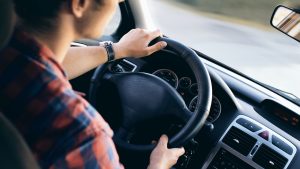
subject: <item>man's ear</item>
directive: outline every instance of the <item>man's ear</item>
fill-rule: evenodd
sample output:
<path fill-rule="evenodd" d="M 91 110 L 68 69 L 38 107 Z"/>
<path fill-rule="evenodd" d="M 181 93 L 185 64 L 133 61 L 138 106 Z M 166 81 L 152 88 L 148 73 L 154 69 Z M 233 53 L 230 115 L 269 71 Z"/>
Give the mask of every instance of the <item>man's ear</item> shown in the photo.
<path fill-rule="evenodd" d="M 88 10 L 88 5 L 89 7 L 90 0 L 69 0 L 71 1 L 70 4 L 71 11 L 77 18 L 81 18 L 86 10 Z"/>

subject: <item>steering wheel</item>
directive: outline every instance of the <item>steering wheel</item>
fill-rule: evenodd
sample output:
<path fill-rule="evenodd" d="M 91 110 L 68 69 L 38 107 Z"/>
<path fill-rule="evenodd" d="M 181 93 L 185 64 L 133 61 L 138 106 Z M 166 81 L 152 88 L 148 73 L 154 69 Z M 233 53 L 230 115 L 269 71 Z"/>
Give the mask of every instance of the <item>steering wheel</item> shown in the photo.
<path fill-rule="evenodd" d="M 142 145 L 133 144 L 126 140 L 129 132 L 140 124 L 147 120 L 151 120 L 163 117 L 169 117 L 174 116 L 182 120 L 186 123 L 179 132 L 169 139 L 169 147 L 181 147 L 193 138 L 203 126 L 209 113 L 212 99 L 212 88 L 209 75 L 202 61 L 194 51 L 180 43 L 168 38 L 159 38 L 158 41 L 164 41 L 168 43 L 166 49 L 176 53 L 181 58 L 186 62 L 191 69 L 196 79 L 198 86 L 198 99 L 195 112 L 191 112 L 187 107 L 184 101 L 177 91 L 165 81 L 151 74 L 138 72 L 126 73 L 113 73 L 107 70 L 107 64 L 98 67 L 94 73 L 91 83 L 89 97 L 90 103 L 95 106 L 97 102 L 97 92 L 101 86 L 101 80 L 107 80 L 113 84 L 114 84 L 119 96 L 122 112 L 121 127 L 115 131 L 114 140 L 115 144 L 130 151 L 150 151 L 154 148 L 154 144 Z"/>

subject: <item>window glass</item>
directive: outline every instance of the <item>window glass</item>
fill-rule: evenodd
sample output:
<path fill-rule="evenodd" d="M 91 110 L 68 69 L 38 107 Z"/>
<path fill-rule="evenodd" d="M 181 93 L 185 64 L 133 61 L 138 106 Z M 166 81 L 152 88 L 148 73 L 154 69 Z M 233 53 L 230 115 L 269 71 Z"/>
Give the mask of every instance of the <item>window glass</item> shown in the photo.
<path fill-rule="evenodd" d="M 164 34 L 185 44 L 245 74 L 254 79 L 266 84 L 300 97 L 300 80 L 299 76 L 300 68 L 300 44 L 296 41 L 273 28 L 270 24 L 270 19 L 274 9 L 278 4 L 283 4 L 291 8 L 300 9 L 300 1 L 268 0 L 150 0 L 148 4 L 152 17 L 155 23 L 161 30 Z"/>
<path fill-rule="evenodd" d="M 112 19 L 108 25 L 105 30 L 104 35 L 110 35 L 114 33 L 117 29 L 121 21 L 121 12 L 119 7 L 118 7 L 115 14 L 114 15 Z"/>

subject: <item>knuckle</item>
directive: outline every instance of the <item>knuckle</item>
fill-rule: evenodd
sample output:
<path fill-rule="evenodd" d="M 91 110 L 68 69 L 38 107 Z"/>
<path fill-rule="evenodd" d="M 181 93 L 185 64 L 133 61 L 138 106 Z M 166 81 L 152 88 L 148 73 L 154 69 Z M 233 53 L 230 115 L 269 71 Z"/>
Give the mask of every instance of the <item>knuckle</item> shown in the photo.
<path fill-rule="evenodd" d="M 156 50 L 159 50 L 163 48 L 163 45 L 161 44 L 157 44 L 155 47 Z"/>
<path fill-rule="evenodd" d="M 132 30 L 134 32 L 140 33 L 141 31 L 141 29 L 140 28 L 137 28 Z"/>
<path fill-rule="evenodd" d="M 148 39 L 152 36 L 148 33 L 145 33 L 144 37 Z"/>
<path fill-rule="evenodd" d="M 162 43 L 159 43 L 158 47 L 161 48 L 165 47 L 164 46 L 164 43 L 160 42 Z"/>
<path fill-rule="evenodd" d="M 146 34 L 146 33 L 145 29 L 140 29 L 141 32 L 145 34 Z"/>

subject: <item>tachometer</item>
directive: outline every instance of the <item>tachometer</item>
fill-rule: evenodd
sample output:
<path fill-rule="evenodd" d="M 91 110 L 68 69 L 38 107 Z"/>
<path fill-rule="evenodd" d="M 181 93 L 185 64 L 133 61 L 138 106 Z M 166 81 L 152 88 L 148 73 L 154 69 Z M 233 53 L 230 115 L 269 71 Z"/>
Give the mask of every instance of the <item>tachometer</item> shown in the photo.
<path fill-rule="evenodd" d="M 195 95 L 199 94 L 198 93 L 198 85 L 199 84 L 195 83 L 191 85 L 190 86 L 189 90 L 190 94 Z"/>
<path fill-rule="evenodd" d="M 173 87 L 176 89 L 177 89 L 178 85 L 178 78 L 176 74 L 172 71 L 168 69 L 160 69 L 156 71 L 152 74 L 157 76 L 159 77 L 168 83 Z"/>
<path fill-rule="evenodd" d="M 213 95 L 212 102 L 212 103 L 209 115 L 207 119 L 207 121 L 212 123 L 216 121 L 219 117 L 221 113 L 221 104 L 218 98 L 214 96 Z M 189 106 L 190 111 L 194 112 L 196 108 L 198 96 L 197 96 L 193 98 L 190 103 Z"/>
<path fill-rule="evenodd" d="M 190 87 L 192 81 L 191 80 L 189 77 L 182 77 L 179 81 L 179 87 L 185 89 Z"/>

